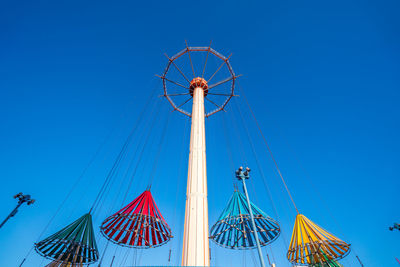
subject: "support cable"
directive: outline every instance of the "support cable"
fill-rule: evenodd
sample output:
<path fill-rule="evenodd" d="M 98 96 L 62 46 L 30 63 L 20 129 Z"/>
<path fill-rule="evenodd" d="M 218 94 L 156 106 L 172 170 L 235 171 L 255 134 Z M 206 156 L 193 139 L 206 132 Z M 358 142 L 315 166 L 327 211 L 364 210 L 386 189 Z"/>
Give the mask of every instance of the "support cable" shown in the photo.
<path fill-rule="evenodd" d="M 150 134 L 152 131 L 157 121 L 156 119 L 149 120 L 151 121 L 149 130 L 146 135 L 146 137 L 144 141 L 144 143 L 137 159 L 138 159 L 135 166 L 134 171 L 130 178 L 129 183 L 125 192 L 122 200 L 121 205 L 126 201 L 127 197 L 132 185 L 133 181 L 136 176 L 136 175 L 139 165 L 144 157 L 143 158 L 144 152 L 145 152 L 150 139 Z M 157 118 L 160 111 L 160 105 L 156 105 L 155 117 Z M 116 247 L 113 255 L 115 258 L 118 248 L 118 247 Z M 108 242 L 110 242 L 109 239 Z"/>
<path fill-rule="evenodd" d="M 229 140 L 228 132 L 226 123 L 225 114 L 222 114 L 222 121 L 223 131 L 225 136 L 227 151 L 228 156 L 232 171 L 233 170 L 235 170 L 234 160 L 233 159 L 233 155 L 231 147 L 231 144 Z M 234 189 L 237 189 L 237 182 L 234 176 L 235 175 L 231 175 Z"/>
<path fill-rule="evenodd" d="M 98 267 L 100 267 L 102 263 L 107 250 L 110 243 L 107 239 L 106 242 L 106 244 L 102 254 L 101 258 L 99 262 Z"/>
<path fill-rule="evenodd" d="M 237 126 L 237 122 L 233 116 L 233 114 L 234 113 L 230 112 L 230 119 L 234 129 L 235 134 L 237 141 L 239 147 L 240 153 L 239 153 L 242 157 L 246 166 L 248 166 L 248 159 L 244 146 L 242 139 L 240 136 L 240 130 L 238 124 Z M 246 258 L 247 250 L 244 250 L 243 253 L 244 260 L 246 263 Z M 258 196 L 256 195 L 255 194 L 256 201 L 259 202 L 258 200 Z M 252 184 L 254 187 L 253 183 Z"/>
<path fill-rule="evenodd" d="M 183 161 L 184 157 L 185 145 L 187 130 L 187 126 L 189 119 L 190 118 L 186 118 L 185 120 L 184 127 L 183 136 L 181 146 L 181 150 L 178 171 L 178 177 L 176 185 L 177 185 L 176 191 L 176 195 L 175 199 L 173 213 L 174 223 L 176 226 L 176 213 L 180 186 L 181 177 L 184 176 L 180 174 L 182 174 L 183 166 L 184 166 Z M 169 247 L 169 257 L 168 266 L 170 266 L 171 258 L 172 242 L 170 242 Z"/>
<path fill-rule="evenodd" d="M 207 63 L 208 58 L 211 48 L 211 42 L 210 40 L 210 44 L 208 49 L 206 58 L 205 63 L 203 69 L 202 76 L 200 77 L 204 78 L 204 75 Z"/>
<path fill-rule="evenodd" d="M 193 78 L 197 77 L 196 76 L 192 60 L 191 59 L 190 52 L 186 39 L 185 41 L 187 49 L 187 51 L 189 58 L 191 66 L 193 73 Z"/>
<path fill-rule="evenodd" d="M 232 123 L 234 130 L 235 135 L 238 143 L 239 145 L 240 154 L 241 154 L 244 160 L 244 163 L 247 167 L 248 163 L 248 157 L 247 157 L 243 142 L 241 138 L 240 137 L 240 130 L 234 117 L 233 116 L 232 111 L 230 114 L 230 119 Z"/>
<path fill-rule="evenodd" d="M 115 161 L 104 182 L 89 212 L 89 213 L 93 212 L 94 213 L 97 207 L 99 202 L 103 196 L 106 188 L 110 182 L 110 181 L 119 165 L 123 157 L 125 156 L 127 148 L 130 143 L 134 133 L 135 133 L 137 129 L 139 124 L 142 120 L 144 114 L 149 104 L 152 99 L 154 94 L 157 87 L 155 87 L 152 93 L 147 100 L 144 106 L 144 107 L 139 115 L 138 119 L 124 144 Z"/>
<path fill-rule="evenodd" d="M 155 110 L 153 114 L 153 112 L 150 114 L 153 115 L 154 114 L 155 118 L 151 118 L 151 116 L 150 117 L 149 121 L 151 122 L 151 125 L 146 137 L 142 150 L 139 155 L 137 163 L 132 176 L 129 182 L 129 185 L 125 194 L 123 202 L 125 201 L 130 188 L 137 171 L 139 164 L 144 157 L 143 158 L 143 154 L 147 145 L 149 142 L 150 135 L 154 126 L 156 121 L 158 120 L 154 119 L 156 118 L 158 117 L 160 110 L 160 104 L 159 106 L 157 101 L 155 104 Z M 103 199 L 100 206 L 104 203 L 105 200 Z M 138 150 L 139 146 L 139 144 L 137 148 Z"/>
<path fill-rule="evenodd" d="M 69 198 L 89 169 L 97 158 L 101 151 L 105 145 L 109 140 L 114 132 L 116 128 L 115 124 L 113 128 L 104 139 L 86 166 L 83 170 L 81 174 L 77 179 L 59 206 L 54 214 L 44 228 L 37 239 L 36 244 L 40 240 L 51 224 L 62 209 Z M 153 97 L 155 93 L 158 86 L 154 86 L 148 99 L 139 116 L 137 123 L 138 124 L 143 114 L 147 107 L 147 105 Z M 21 262 L 19 266 L 20 267 L 24 264 L 26 260 L 30 255 L 34 248 L 34 244 L 28 252 L 24 258 Z M 127 110 L 124 110 L 122 117 L 126 115 Z"/>
<path fill-rule="evenodd" d="M 95 213 L 96 209 L 97 208 L 100 201 L 103 197 L 105 191 L 110 182 L 119 166 L 122 159 L 125 155 L 127 150 L 127 148 L 130 143 L 134 131 L 131 131 L 131 132 L 128 137 L 118 155 L 113 165 L 105 179 L 103 184 L 98 193 L 92 206 L 88 212 L 92 214 Z"/>
<path fill-rule="evenodd" d="M 278 172 L 280 178 L 283 183 L 288 194 L 297 213 L 298 215 L 299 213 L 299 212 L 292 196 L 284 179 L 276 160 L 265 137 L 258 122 L 252 109 L 243 90 L 242 90 L 241 86 L 239 86 L 244 97 L 246 103 L 254 120 L 255 121 L 260 134 L 266 146 L 272 160 Z"/>
<path fill-rule="evenodd" d="M 160 156 L 163 146 L 165 138 L 169 124 L 170 119 L 172 114 L 170 111 L 167 117 L 167 120 L 162 131 L 162 132 L 158 146 L 158 150 L 156 155 L 152 170 L 150 174 L 150 179 L 149 183 L 148 188 L 151 189 L 152 184 L 154 180 L 155 174 L 157 169 Z"/>
<path fill-rule="evenodd" d="M 238 86 L 240 89 L 241 93 L 242 93 L 248 108 L 251 114 L 253 119 L 255 122 L 260 134 L 272 160 L 283 183 L 287 192 L 296 211 L 298 215 L 300 213 L 299 212 L 293 198 L 280 170 L 276 160 L 269 145 L 257 119 L 254 112 L 249 103 L 245 93 L 239 83 L 238 82 Z M 340 227 L 334 216 L 329 212 L 328 212 L 338 228 L 339 227 L 340 230 Z M 363 266 L 363 265 L 359 259 L 359 258 L 355 251 L 354 246 L 352 249 L 355 255 L 361 266 Z M 302 170 L 306 173 L 305 169 L 304 168 L 300 163 L 297 157 L 296 158 Z M 314 190 L 318 195 L 321 201 L 322 200 L 323 200 L 321 196 L 318 191 L 319 190 Z M 325 205 L 324 201 L 321 202 Z M 327 210 L 329 210 L 326 205 Z"/>
<path fill-rule="evenodd" d="M 310 176 L 306 169 L 301 162 L 299 156 L 295 152 L 295 151 L 285 138 L 283 139 L 290 151 L 293 155 L 297 163 L 300 167 L 304 175 L 305 179 L 312 188 L 314 190 L 311 192 L 315 192 L 320 202 L 323 206 L 328 212 L 330 218 L 334 223 L 341 233 L 344 233 L 341 226 L 340 225 L 336 218 L 331 211 L 329 207 L 322 196 L 320 192 L 316 187 L 314 183 L 311 182 Z M 352 250 L 356 257 L 358 261 L 359 260 L 358 255 L 355 250 L 353 245 Z M 280 129 L 278 125 L 274 125 L 282 132 L 284 132 Z M 347 236 L 343 234 L 344 238 Z"/>
<path fill-rule="evenodd" d="M 125 265 L 128 258 L 130 254 L 131 250 L 132 249 L 126 249 L 126 251 L 125 255 L 124 255 L 122 260 L 119 266 L 121 267 Z"/>
<path fill-rule="evenodd" d="M 252 138 L 251 138 L 247 124 L 246 125 L 241 109 L 240 111 L 240 106 L 235 100 L 234 102 L 237 108 L 238 109 L 242 124 L 244 125 L 245 131 L 253 154 L 256 162 L 257 168 L 258 168 L 262 178 L 264 185 L 267 190 L 268 196 L 271 202 L 274 212 L 275 215 L 278 221 L 279 223 L 280 221 L 280 217 L 276 208 L 276 206 L 271 193 L 270 189 L 266 180 L 266 177 L 263 170 L 257 154 L 255 148 Z M 282 236 L 286 249 L 288 249 L 288 243 L 285 237 L 283 230 L 281 226 L 281 230 Z"/>
<path fill-rule="evenodd" d="M 111 213 L 114 209 L 118 196 L 120 196 L 122 192 L 123 187 L 125 183 L 125 182 L 129 182 L 128 178 L 132 178 L 133 180 L 133 177 L 129 177 L 131 173 L 135 161 L 139 161 L 142 156 L 141 154 L 139 157 L 139 150 L 146 139 L 145 133 L 147 133 L 150 131 L 146 131 L 148 125 L 146 124 L 143 128 L 145 130 L 141 131 L 141 134 L 139 138 L 137 138 L 137 144 L 135 150 L 131 159 L 128 165 L 128 167 L 123 176 L 124 176 L 120 184 L 118 192 L 115 197 L 113 203 L 113 204 L 110 208 L 108 213 Z M 150 118 L 146 121 L 150 122 L 154 121 L 154 119 L 152 115 L 156 109 L 156 105 L 151 109 Z M 124 204 L 124 200 L 120 205 Z M 157 117 L 157 115 L 154 116 L 155 117 Z M 137 169 L 137 165 L 136 163 L 136 167 Z"/>

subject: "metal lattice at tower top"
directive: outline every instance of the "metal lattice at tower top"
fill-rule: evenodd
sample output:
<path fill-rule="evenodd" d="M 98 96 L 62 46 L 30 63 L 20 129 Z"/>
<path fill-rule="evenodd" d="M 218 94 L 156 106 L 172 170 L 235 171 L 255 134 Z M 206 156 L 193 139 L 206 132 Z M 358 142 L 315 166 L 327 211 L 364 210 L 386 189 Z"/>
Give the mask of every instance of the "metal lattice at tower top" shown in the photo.
<path fill-rule="evenodd" d="M 192 112 L 187 108 L 193 99 L 193 92 L 196 87 L 201 87 L 204 92 L 204 99 L 214 107 L 204 111 L 206 118 L 224 109 L 228 102 L 234 95 L 235 80 L 237 77 L 234 72 L 229 61 L 230 56 L 226 57 L 210 47 L 187 47 L 172 57 L 168 57 L 168 63 L 162 76 L 158 76 L 163 80 L 164 95 L 168 100 L 174 109 L 188 116 L 192 117 Z M 212 73 L 207 73 L 207 67 L 211 57 L 215 57 L 219 64 Z M 191 67 L 190 74 L 184 72 L 182 67 L 186 64 L 179 65 L 179 60 L 184 61 L 184 56 L 188 59 Z M 193 63 L 195 58 L 199 54 L 204 56 L 204 61 L 199 64 L 202 68 L 194 70 L 197 62 Z M 225 77 L 217 81 L 217 74 L 224 73 Z M 188 96 L 182 101 L 177 101 L 180 96 Z M 175 76 L 170 72 L 177 72 Z M 177 87 L 171 90 L 171 86 Z M 223 85 L 229 85 L 222 88 Z M 214 96 L 216 100 L 212 99 Z"/>
<path fill-rule="evenodd" d="M 237 78 L 229 62 L 229 57 L 225 57 L 210 47 L 191 47 L 187 47 L 171 58 L 167 56 L 168 62 L 164 72 L 160 77 L 163 83 L 164 95 L 175 110 L 191 117 L 190 151 L 189 156 L 186 200 L 182 258 L 182 266 L 210 266 L 207 186 L 205 128 L 205 118 L 223 110 L 229 101 L 234 95 L 235 79 Z M 215 67 L 210 67 L 211 63 L 218 62 Z M 189 104 L 193 105 L 190 110 Z"/>

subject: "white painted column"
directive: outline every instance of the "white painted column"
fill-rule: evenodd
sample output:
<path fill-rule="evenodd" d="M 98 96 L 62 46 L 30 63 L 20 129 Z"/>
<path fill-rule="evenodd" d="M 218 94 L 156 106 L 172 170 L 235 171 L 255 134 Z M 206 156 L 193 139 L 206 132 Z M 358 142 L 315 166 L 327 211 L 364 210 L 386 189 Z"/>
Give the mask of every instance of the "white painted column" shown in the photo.
<path fill-rule="evenodd" d="M 184 231 L 182 258 L 182 266 L 209 266 L 210 262 L 209 258 L 208 217 L 207 185 L 206 162 L 205 124 L 204 101 L 204 90 L 200 87 L 196 87 L 193 92 L 193 101 L 189 161 L 188 173 Z"/>

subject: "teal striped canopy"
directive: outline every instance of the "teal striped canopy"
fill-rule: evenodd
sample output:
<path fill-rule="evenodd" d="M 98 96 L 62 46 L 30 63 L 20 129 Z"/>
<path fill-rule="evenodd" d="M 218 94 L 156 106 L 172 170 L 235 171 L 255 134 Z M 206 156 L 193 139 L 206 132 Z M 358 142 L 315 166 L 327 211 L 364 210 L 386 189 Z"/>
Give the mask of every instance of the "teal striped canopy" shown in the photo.
<path fill-rule="evenodd" d="M 233 249 L 249 249 L 256 248 L 256 245 L 253 228 L 251 222 L 246 198 L 243 194 L 236 190 L 235 190 L 227 206 L 223 211 L 218 220 L 212 227 L 210 232 L 211 234 L 210 238 L 220 246 Z M 261 246 L 265 246 L 275 240 L 280 235 L 280 228 L 278 223 L 255 205 L 251 203 L 252 212 L 254 216 L 258 238 Z"/>

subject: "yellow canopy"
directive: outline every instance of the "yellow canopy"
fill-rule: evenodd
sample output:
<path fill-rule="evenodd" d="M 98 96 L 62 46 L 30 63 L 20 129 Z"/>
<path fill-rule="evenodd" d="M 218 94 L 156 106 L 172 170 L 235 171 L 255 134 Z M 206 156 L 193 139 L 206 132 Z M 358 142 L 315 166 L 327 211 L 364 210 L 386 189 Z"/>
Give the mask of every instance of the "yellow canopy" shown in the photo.
<path fill-rule="evenodd" d="M 297 214 L 289 248 L 287 255 L 288 260 L 293 263 L 302 264 L 312 264 L 325 263 L 337 259 L 339 259 L 347 255 L 350 250 L 350 245 L 339 239 L 317 225 L 301 214 Z"/>

